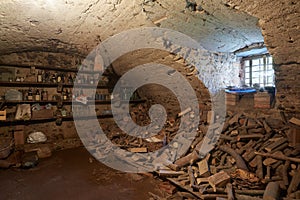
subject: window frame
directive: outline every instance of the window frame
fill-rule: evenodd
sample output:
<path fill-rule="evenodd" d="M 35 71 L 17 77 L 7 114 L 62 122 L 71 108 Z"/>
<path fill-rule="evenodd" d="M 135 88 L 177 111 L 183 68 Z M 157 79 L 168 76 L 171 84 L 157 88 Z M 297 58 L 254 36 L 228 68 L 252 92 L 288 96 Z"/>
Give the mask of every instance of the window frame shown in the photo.
<path fill-rule="evenodd" d="M 253 78 L 258 78 L 260 86 L 261 87 L 268 87 L 270 86 L 275 87 L 275 77 L 274 64 L 273 57 L 269 54 L 265 54 L 261 55 L 257 55 L 255 56 L 243 57 L 241 60 L 242 67 L 244 76 L 243 77 L 243 83 L 248 86 L 253 87 L 253 83 L 254 84 L 258 82 L 253 82 Z M 269 81 L 270 75 L 268 75 L 271 70 L 273 74 L 272 76 L 273 78 L 272 82 Z M 253 60 L 257 60 L 255 59 L 259 59 L 259 61 L 258 65 L 253 65 Z M 258 72 L 260 76 L 256 77 L 253 77 L 253 72 Z M 258 66 L 258 70 L 257 71 L 253 71 L 253 67 L 255 67 Z M 246 67 L 246 61 L 250 62 L 249 63 L 249 67 L 248 64 Z M 270 65 L 269 61 L 271 57 L 272 62 Z M 249 72 L 246 72 L 246 68 L 249 68 Z M 246 73 L 249 73 L 249 75 L 246 79 Z M 273 66 L 270 70 L 269 66 Z M 261 79 L 262 77 L 262 81 L 261 83 Z"/>

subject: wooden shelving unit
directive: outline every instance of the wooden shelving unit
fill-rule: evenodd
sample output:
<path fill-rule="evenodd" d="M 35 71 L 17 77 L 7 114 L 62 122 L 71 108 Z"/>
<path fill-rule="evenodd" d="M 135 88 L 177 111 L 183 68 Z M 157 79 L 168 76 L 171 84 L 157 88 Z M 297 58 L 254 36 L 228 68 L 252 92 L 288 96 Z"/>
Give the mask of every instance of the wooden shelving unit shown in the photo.
<path fill-rule="evenodd" d="M 62 88 L 72 88 L 74 87 L 92 89 L 94 88 L 99 89 L 108 89 L 106 81 L 100 81 L 94 84 L 66 83 L 40 82 L 20 82 L 12 81 L 14 82 L 6 81 L 0 81 L 0 87 L 21 88 L 57 88 L 62 86 Z M 12 114 L 5 119 L 5 121 L 0 121 L 0 126 L 23 125 L 35 124 L 38 123 L 51 122 L 55 121 L 60 118 L 64 121 L 70 121 L 74 120 L 73 116 L 59 117 L 58 116 L 41 118 L 33 118 L 29 120 L 15 120 Z M 85 70 L 74 68 L 68 68 L 48 66 L 27 65 L 5 64 L 0 64 L 0 65 L 8 67 L 17 68 L 33 68 L 43 70 L 77 73 L 79 71 L 86 74 L 101 74 L 101 71 Z M 45 101 L 15 100 L 5 100 L 3 103 L 8 106 L 16 106 L 19 104 L 31 104 L 29 105 L 38 104 L 42 105 L 51 104 L 56 105 L 61 102 L 65 105 L 86 105 L 79 102 L 74 101 L 70 100 L 65 101 L 49 100 Z M 111 100 L 88 100 L 87 105 L 100 105 L 111 104 Z M 131 100 L 128 102 L 132 104 L 138 103 L 142 103 L 146 101 L 143 99 L 137 99 Z M 105 118 L 111 118 L 112 114 L 98 115 L 97 116 L 98 119 Z M 77 120 L 85 120 L 94 118 L 94 116 L 85 116 L 81 117 L 75 119 Z M 121 100 L 120 103 L 124 103 L 126 101 Z"/>

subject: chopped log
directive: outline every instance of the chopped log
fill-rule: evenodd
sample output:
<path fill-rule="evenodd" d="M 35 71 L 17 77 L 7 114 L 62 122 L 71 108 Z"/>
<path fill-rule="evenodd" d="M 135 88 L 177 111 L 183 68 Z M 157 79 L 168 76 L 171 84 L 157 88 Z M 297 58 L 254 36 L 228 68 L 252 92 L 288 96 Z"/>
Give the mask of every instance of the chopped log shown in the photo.
<path fill-rule="evenodd" d="M 254 158 L 253 160 L 252 158 L 252 161 L 248 163 L 250 167 L 254 168 L 257 167 L 257 163 L 258 165 L 257 160 L 258 155 L 257 154 Z"/>
<path fill-rule="evenodd" d="M 258 155 L 256 157 L 257 165 L 256 176 L 257 174 L 258 178 L 263 179 L 264 176 L 263 171 L 263 167 L 262 156 Z"/>
<path fill-rule="evenodd" d="M 227 196 L 226 194 L 203 194 L 202 196 L 201 194 L 201 199 L 206 200 L 215 200 L 217 198 L 225 198 L 226 200 Z"/>
<path fill-rule="evenodd" d="M 233 137 L 221 134 L 220 137 L 221 141 L 222 140 L 235 141 L 236 139 L 237 138 Z"/>
<path fill-rule="evenodd" d="M 244 153 L 242 157 L 243 157 L 245 161 L 250 162 L 253 158 L 254 160 L 255 155 L 256 157 L 255 150 L 251 148 L 249 149 Z"/>
<path fill-rule="evenodd" d="M 243 113 L 238 113 L 236 114 L 230 119 L 228 123 L 231 125 L 238 122 L 238 120 L 242 114 Z"/>
<path fill-rule="evenodd" d="M 198 164 L 199 172 L 200 176 L 204 176 L 206 177 L 210 175 L 210 171 L 208 161 L 207 159 L 205 159 L 201 160 L 201 161 L 196 164 Z"/>
<path fill-rule="evenodd" d="M 198 143 L 192 152 L 193 153 L 190 153 L 186 156 L 181 158 L 176 161 L 175 162 L 174 164 L 176 165 L 180 168 L 186 166 L 190 164 L 192 164 L 200 159 L 200 157 L 198 153 L 198 152 L 201 148 L 203 141 L 202 139 L 202 141 Z"/>
<path fill-rule="evenodd" d="M 192 151 L 194 152 L 190 153 L 186 156 L 181 158 L 176 161 L 175 162 L 174 164 L 178 166 L 180 168 L 181 168 L 190 164 L 191 164 L 196 161 L 200 159 L 200 158 L 197 152 L 196 151 Z"/>
<path fill-rule="evenodd" d="M 239 135 L 237 138 L 238 141 L 245 139 L 249 139 L 247 140 L 252 139 L 259 139 L 264 137 L 264 135 L 262 134 L 256 133 L 258 134 L 253 134 L 243 135 Z"/>
<path fill-rule="evenodd" d="M 237 167 L 240 169 L 243 169 L 248 171 L 248 168 L 245 162 L 241 156 L 236 152 L 234 150 L 227 146 L 220 146 L 219 149 L 229 154 L 235 159 Z"/>
<path fill-rule="evenodd" d="M 236 195 L 237 194 L 250 195 L 263 195 L 265 191 L 266 190 L 250 190 L 244 189 L 242 190 L 235 190 Z"/>
<path fill-rule="evenodd" d="M 265 129 L 263 128 L 252 128 L 254 129 L 249 129 L 248 132 L 248 134 L 254 134 L 261 133 L 265 133 Z"/>
<path fill-rule="evenodd" d="M 298 165 L 298 167 L 294 175 L 293 176 L 287 191 L 288 193 L 289 194 L 296 191 L 300 183 L 300 165 Z"/>
<path fill-rule="evenodd" d="M 289 167 L 290 165 L 290 161 L 285 161 L 285 163 L 283 167 L 282 174 L 283 179 L 283 183 L 285 186 L 289 185 L 288 172 Z"/>
<path fill-rule="evenodd" d="M 226 172 L 222 171 L 209 177 L 208 178 L 209 184 L 211 185 L 215 192 L 216 192 L 216 188 L 219 186 L 220 186 L 224 185 L 230 181 L 230 177 Z"/>
<path fill-rule="evenodd" d="M 289 122 L 296 125 L 300 126 L 300 119 L 298 119 L 294 117 L 290 119 Z"/>
<path fill-rule="evenodd" d="M 192 185 L 195 185 L 195 179 L 193 170 L 191 166 L 188 166 L 188 172 L 190 183 L 190 187 L 192 187 Z"/>
<path fill-rule="evenodd" d="M 175 171 L 168 169 L 160 169 L 158 172 L 159 176 L 169 176 L 167 177 L 178 176 L 184 174 L 184 171 Z"/>
<path fill-rule="evenodd" d="M 271 166 L 267 166 L 267 170 L 265 178 L 266 180 L 270 180 L 271 178 Z"/>
<path fill-rule="evenodd" d="M 234 197 L 232 185 L 231 183 L 227 183 L 226 188 L 227 196 L 227 200 L 234 200 L 235 198 Z"/>
<path fill-rule="evenodd" d="M 178 181 L 175 180 L 177 179 L 171 178 L 167 178 L 168 181 L 169 179 L 169 181 L 177 186 L 182 189 L 189 192 L 194 195 L 198 198 L 202 199 L 201 198 L 201 194 L 198 192 L 194 192 L 192 188 L 186 186 L 182 186 Z"/>
<path fill-rule="evenodd" d="M 250 140 L 247 144 L 240 148 L 241 149 L 236 150 L 236 153 L 240 154 L 239 155 L 243 154 L 243 152 L 250 148 L 252 148 L 256 143 L 254 142 L 256 141 Z"/>
<path fill-rule="evenodd" d="M 268 153 L 273 153 L 277 151 L 281 151 L 287 148 L 289 145 L 288 143 L 283 143 L 283 144 L 277 147 Z"/>
<path fill-rule="evenodd" d="M 279 160 L 286 160 L 294 162 L 300 163 L 300 159 L 298 158 L 294 158 L 283 155 L 281 151 L 280 154 L 275 154 L 276 152 L 272 154 L 268 153 L 265 153 L 255 152 L 255 154 L 260 155 L 264 157 L 268 157 L 273 158 Z"/>
<path fill-rule="evenodd" d="M 265 150 L 269 151 L 268 152 L 272 151 L 272 150 L 286 142 L 287 142 L 287 138 L 282 138 L 278 140 L 277 141 L 272 143 L 266 147 L 265 146 Z"/>
<path fill-rule="evenodd" d="M 178 165 L 174 164 L 170 164 L 166 166 L 175 171 L 179 171 L 180 169 L 180 167 Z"/>
<path fill-rule="evenodd" d="M 263 124 L 264 128 L 268 134 L 269 133 L 272 131 L 272 130 L 265 120 L 263 120 Z"/>
<path fill-rule="evenodd" d="M 245 195 L 236 194 L 235 197 L 236 195 L 236 199 L 241 200 L 264 200 L 262 198 L 258 197 L 256 197 Z"/>
<path fill-rule="evenodd" d="M 280 191 L 279 182 L 269 182 L 267 186 L 264 193 L 263 198 L 265 200 L 278 200 L 280 195 Z"/>
<path fill-rule="evenodd" d="M 270 166 L 275 163 L 279 161 L 276 159 L 270 158 L 266 158 L 263 162 L 264 165 L 266 166 Z"/>

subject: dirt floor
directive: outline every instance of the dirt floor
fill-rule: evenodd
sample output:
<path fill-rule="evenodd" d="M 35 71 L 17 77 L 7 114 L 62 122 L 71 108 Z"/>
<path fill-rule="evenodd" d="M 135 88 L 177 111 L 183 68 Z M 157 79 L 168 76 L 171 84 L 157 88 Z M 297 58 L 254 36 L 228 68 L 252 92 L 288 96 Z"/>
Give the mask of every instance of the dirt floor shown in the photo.
<path fill-rule="evenodd" d="M 45 159 L 41 159 L 36 167 L 29 169 L 23 169 L 13 168 L 6 170 L 0 170 L 0 200 L 51 200 L 66 200 L 70 199 L 74 200 L 78 199 L 91 200 L 95 199 L 100 200 L 142 200 L 151 198 L 148 192 L 160 195 L 158 187 L 159 180 L 153 178 L 148 176 L 135 174 L 128 174 L 111 169 L 93 159 L 87 151 L 83 148 L 77 148 L 56 152 L 49 158 Z"/>

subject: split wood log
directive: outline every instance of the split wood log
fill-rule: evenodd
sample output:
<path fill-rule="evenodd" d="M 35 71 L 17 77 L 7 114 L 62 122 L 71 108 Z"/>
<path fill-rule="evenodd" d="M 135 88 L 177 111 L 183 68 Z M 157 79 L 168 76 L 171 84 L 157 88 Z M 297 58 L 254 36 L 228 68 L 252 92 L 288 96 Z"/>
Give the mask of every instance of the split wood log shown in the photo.
<path fill-rule="evenodd" d="M 203 140 L 197 144 L 193 151 L 184 157 L 181 158 L 174 162 L 176 163 L 173 163 L 179 167 L 177 168 L 181 168 L 190 164 L 191 165 L 195 162 L 199 160 L 200 158 L 198 152 L 201 148 L 203 141 Z"/>
<path fill-rule="evenodd" d="M 271 178 L 271 166 L 267 166 L 267 170 L 265 178 L 266 180 L 270 180 Z"/>
<path fill-rule="evenodd" d="M 220 150 L 225 152 L 229 154 L 234 158 L 236 162 L 237 168 L 241 169 L 249 171 L 248 170 L 248 168 L 245 162 L 241 156 L 231 148 L 227 146 L 220 146 L 219 148 Z"/>
<path fill-rule="evenodd" d="M 186 186 L 182 186 L 178 181 L 175 180 L 177 179 L 171 178 L 167 178 L 168 181 L 169 179 L 169 181 L 177 186 L 182 189 L 189 192 L 198 198 L 201 199 L 201 194 L 198 192 L 194 192 L 192 188 Z"/>
<path fill-rule="evenodd" d="M 190 182 L 190 186 L 191 188 L 194 184 L 195 186 L 195 180 L 194 173 L 192 167 L 193 166 L 188 166 L 188 173 Z"/>
<path fill-rule="evenodd" d="M 218 186 L 220 186 L 224 185 L 229 182 L 231 177 L 226 173 L 227 172 L 222 171 L 209 177 L 208 178 L 209 183 L 212 187 L 214 190 L 215 193 L 216 191 Z"/>
<path fill-rule="evenodd" d="M 281 151 L 285 149 L 290 145 L 286 142 L 286 143 L 283 144 L 277 147 L 268 153 L 273 153 L 277 151 Z"/>
<path fill-rule="evenodd" d="M 240 155 L 244 153 L 244 151 L 245 151 L 250 148 L 251 148 L 256 144 L 255 141 L 251 140 L 250 140 L 247 144 L 241 147 L 240 149 L 236 150 L 236 154 L 237 153 Z"/>
<path fill-rule="evenodd" d="M 263 198 L 265 200 L 275 200 L 279 199 L 280 193 L 280 191 L 279 182 L 269 182 L 267 186 L 264 193 Z"/>
<path fill-rule="evenodd" d="M 273 131 L 272 130 L 265 120 L 263 120 L 263 124 L 264 128 L 268 134 L 269 133 Z"/>
<path fill-rule="evenodd" d="M 265 150 L 269 152 L 272 151 L 272 150 L 286 142 L 287 142 L 287 138 L 282 138 L 278 140 L 277 141 L 272 143 L 266 147 L 265 146 Z"/>
<path fill-rule="evenodd" d="M 280 152 L 280 154 L 275 154 L 276 152 L 272 154 L 268 153 L 265 153 L 255 152 L 255 154 L 260 155 L 264 157 L 268 157 L 273 158 L 279 160 L 286 160 L 294 162 L 300 163 L 300 158 L 295 158 L 286 156 Z"/>
<path fill-rule="evenodd" d="M 248 163 L 250 167 L 254 168 L 257 167 L 257 163 L 258 165 L 257 160 L 258 155 L 257 154 L 254 158 L 253 160 L 252 158 L 252 161 Z"/>
<path fill-rule="evenodd" d="M 288 172 L 289 167 L 290 165 L 290 161 L 285 161 L 285 164 L 284 164 L 282 172 L 283 182 L 284 185 L 287 186 L 289 185 Z"/>
<path fill-rule="evenodd" d="M 256 159 L 257 163 L 257 169 L 256 174 L 258 178 L 263 179 L 264 176 L 263 171 L 263 167 L 262 156 L 259 155 L 255 157 L 258 159 Z"/>
<path fill-rule="evenodd" d="M 226 188 L 227 196 L 227 200 L 234 200 L 235 198 L 234 197 L 232 185 L 231 183 L 227 183 Z"/>
<path fill-rule="evenodd" d="M 245 195 L 236 194 L 235 197 L 236 195 L 236 199 L 241 200 L 264 200 L 262 198 L 258 197 L 256 197 Z"/>
<path fill-rule="evenodd" d="M 248 195 L 253 195 L 251 196 L 256 195 L 263 195 L 265 191 L 266 190 L 250 190 L 245 189 L 241 190 L 235 190 L 236 195 L 237 194 Z"/>
<path fill-rule="evenodd" d="M 294 175 L 293 176 L 287 191 L 288 193 L 289 194 L 296 191 L 300 183 L 300 165 L 298 165 L 298 167 Z"/>
<path fill-rule="evenodd" d="M 259 139 L 264 137 L 264 135 L 262 134 L 256 133 L 258 134 L 253 134 L 243 135 L 239 135 L 237 138 L 238 141 L 245 139 Z"/>

